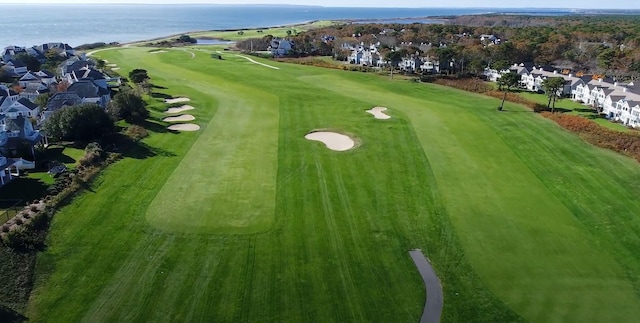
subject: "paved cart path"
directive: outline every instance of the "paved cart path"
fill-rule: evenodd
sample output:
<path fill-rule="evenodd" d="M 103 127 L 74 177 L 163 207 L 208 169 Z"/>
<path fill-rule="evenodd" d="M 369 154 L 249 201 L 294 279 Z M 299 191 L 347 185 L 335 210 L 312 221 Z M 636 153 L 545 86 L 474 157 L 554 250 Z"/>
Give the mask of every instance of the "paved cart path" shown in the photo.
<path fill-rule="evenodd" d="M 439 323 L 443 305 L 443 296 L 442 287 L 436 274 L 429 262 L 420 249 L 408 251 L 411 256 L 423 279 L 427 294 L 424 308 L 420 323 Z"/>

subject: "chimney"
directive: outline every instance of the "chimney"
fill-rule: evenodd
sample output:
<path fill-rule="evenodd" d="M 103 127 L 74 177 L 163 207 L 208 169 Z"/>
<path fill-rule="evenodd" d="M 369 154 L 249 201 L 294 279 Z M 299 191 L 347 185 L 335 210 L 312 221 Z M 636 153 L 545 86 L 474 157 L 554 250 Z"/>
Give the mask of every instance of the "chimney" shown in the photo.
<path fill-rule="evenodd" d="M 614 87 L 617 87 L 618 86 L 618 82 L 614 82 Z"/>
<path fill-rule="evenodd" d="M 573 74 L 570 73 L 569 75 L 568 73 L 568 77 L 571 78 L 573 77 Z"/>
<path fill-rule="evenodd" d="M 556 69 L 555 71 L 554 69 L 553 74 L 556 75 L 557 73 Z"/>
<path fill-rule="evenodd" d="M 626 93 L 628 89 L 625 87 L 623 89 L 624 94 L 625 93 Z"/>
<path fill-rule="evenodd" d="M 602 82 L 603 78 L 600 78 L 599 77 L 598 82 Z"/>

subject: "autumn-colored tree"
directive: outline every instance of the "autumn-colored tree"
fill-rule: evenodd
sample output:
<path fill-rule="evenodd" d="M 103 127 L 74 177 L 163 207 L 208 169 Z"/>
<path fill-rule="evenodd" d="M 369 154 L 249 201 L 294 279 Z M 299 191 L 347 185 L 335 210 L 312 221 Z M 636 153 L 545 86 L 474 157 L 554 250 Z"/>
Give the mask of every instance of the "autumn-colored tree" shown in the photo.
<path fill-rule="evenodd" d="M 56 91 L 59 92 L 65 92 L 68 88 L 70 85 L 68 81 L 64 80 L 60 82 L 59 82 L 56 87 Z"/>

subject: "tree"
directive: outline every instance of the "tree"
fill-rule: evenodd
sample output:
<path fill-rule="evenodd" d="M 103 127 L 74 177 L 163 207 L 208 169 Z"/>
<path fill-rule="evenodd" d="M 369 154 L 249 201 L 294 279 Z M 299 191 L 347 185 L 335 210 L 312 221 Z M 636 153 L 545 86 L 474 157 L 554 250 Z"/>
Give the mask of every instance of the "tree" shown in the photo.
<path fill-rule="evenodd" d="M 100 106 L 93 104 L 84 104 L 82 105 L 72 106 L 61 109 L 57 111 L 47 118 L 44 123 L 43 129 L 47 136 L 55 140 L 88 141 L 101 138 L 103 136 L 112 133 L 115 127 L 113 121 L 105 111 Z"/>
<path fill-rule="evenodd" d="M 148 75 L 146 70 L 142 69 L 135 69 L 128 73 L 128 75 L 130 80 L 136 84 L 140 84 L 151 78 Z"/>
<path fill-rule="evenodd" d="M 130 123 L 140 123 L 149 117 L 149 112 L 146 107 L 145 102 L 137 95 L 131 91 L 124 91 L 116 94 L 110 103 L 107 109 L 108 114 L 115 120 L 124 120 Z"/>
<path fill-rule="evenodd" d="M 543 80 L 542 86 L 548 98 L 549 98 L 547 108 L 551 107 L 551 111 L 554 112 L 556 99 L 559 98 L 564 87 L 565 81 L 562 77 L 550 77 Z"/>
<path fill-rule="evenodd" d="M 389 51 L 384 55 L 384 59 L 389 62 L 390 62 L 392 68 L 394 68 L 398 66 L 398 65 L 402 60 L 402 53 L 399 51 Z"/>
<path fill-rule="evenodd" d="M 34 103 L 40 107 L 41 109 L 41 110 L 46 106 L 51 95 L 50 93 L 44 93 L 39 95 L 35 98 Z"/>
<path fill-rule="evenodd" d="M 41 65 L 40 61 L 36 58 L 26 53 L 22 53 L 15 56 L 15 59 L 19 61 L 24 63 L 29 71 L 40 71 Z"/>
<path fill-rule="evenodd" d="M 106 64 L 106 62 L 105 61 L 101 59 L 97 59 L 96 64 L 96 68 L 101 70 L 105 68 Z"/>
<path fill-rule="evenodd" d="M 518 86 L 520 79 L 520 75 L 516 73 L 512 72 L 508 72 L 508 73 L 502 75 L 498 80 L 498 84 L 499 84 L 501 88 L 505 89 L 503 98 L 501 104 L 498 108 L 499 111 L 502 111 L 503 109 L 507 94 L 511 89 Z"/>

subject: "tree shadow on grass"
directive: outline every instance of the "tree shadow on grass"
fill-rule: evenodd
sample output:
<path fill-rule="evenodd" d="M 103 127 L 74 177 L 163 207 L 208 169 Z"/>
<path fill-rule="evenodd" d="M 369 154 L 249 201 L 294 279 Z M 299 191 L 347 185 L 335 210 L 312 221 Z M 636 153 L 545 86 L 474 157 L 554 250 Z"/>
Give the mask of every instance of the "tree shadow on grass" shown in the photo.
<path fill-rule="evenodd" d="M 9 308 L 2 305 L 0 305 L 0 322 L 7 323 L 19 323 L 28 321 L 28 318 L 13 310 Z"/>
<path fill-rule="evenodd" d="M 562 113 L 566 113 L 571 112 L 574 110 L 559 107 L 555 107 L 554 112 Z"/>
<path fill-rule="evenodd" d="M 573 110 L 581 113 L 597 113 L 595 109 L 591 108 L 577 108 Z"/>
<path fill-rule="evenodd" d="M 47 193 L 48 185 L 38 179 L 23 177 L 15 178 L 10 182 L 0 188 L 0 198 L 10 200 L 16 200 L 31 201 L 43 198 Z"/>
<path fill-rule="evenodd" d="M 64 147 L 49 147 L 46 151 L 45 159 L 48 160 L 55 160 L 61 163 L 69 164 L 77 162 L 76 161 L 76 160 L 69 156 L 63 153 L 65 149 Z"/>
<path fill-rule="evenodd" d="M 146 129 L 152 132 L 159 133 L 170 133 L 177 134 L 180 132 L 172 130 L 171 130 L 166 127 L 166 126 L 159 123 L 158 120 L 152 119 L 147 119 L 149 120 L 145 120 L 142 126 Z"/>
<path fill-rule="evenodd" d="M 173 97 L 170 95 L 158 92 L 152 92 L 151 95 L 153 98 L 170 99 Z"/>
<path fill-rule="evenodd" d="M 168 89 L 167 87 L 155 85 L 156 84 L 151 84 L 152 89 L 153 88 L 160 89 Z"/>

